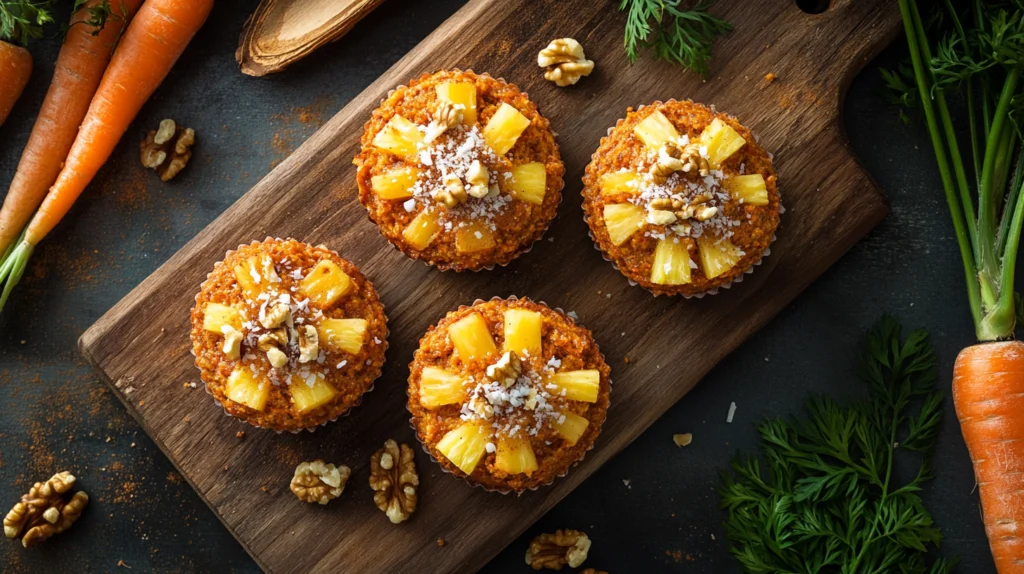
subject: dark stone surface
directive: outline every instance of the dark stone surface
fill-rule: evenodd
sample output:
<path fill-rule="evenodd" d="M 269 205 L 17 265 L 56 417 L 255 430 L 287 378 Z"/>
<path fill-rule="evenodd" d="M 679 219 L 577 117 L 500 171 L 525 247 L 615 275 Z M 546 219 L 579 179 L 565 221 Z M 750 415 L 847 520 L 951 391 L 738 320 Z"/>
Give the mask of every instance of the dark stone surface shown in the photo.
<path fill-rule="evenodd" d="M 84 519 L 58 540 L 28 552 L 13 543 L 0 543 L 0 571 L 114 571 L 120 561 L 138 571 L 256 572 L 257 568 L 77 354 L 76 341 L 82 331 L 309 136 L 316 128 L 460 6 L 460 1 L 391 0 L 344 38 L 278 76 L 257 81 L 237 73 L 233 54 L 241 24 L 256 1 L 222 2 L 71 214 L 43 244 L 0 323 L 0 501 L 11 504 L 34 482 L 62 468 L 74 469 L 93 501 Z M 948 388 L 956 352 L 974 339 L 962 286 L 962 272 L 931 152 L 923 128 L 899 126 L 896 111 L 880 100 L 877 66 L 901 57 L 899 42 L 855 80 L 844 108 L 851 144 L 892 201 L 892 215 L 776 319 L 723 362 L 686 398 L 495 559 L 486 572 L 526 572 L 522 557 L 531 536 L 566 526 L 588 531 L 595 542 L 587 565 L 615 572 L 737 572 L 729 553 L 713 488 L 731 453 L 755 446 L 754 424 L 763 418 L 796 412 L 809 392 L 860 393 L 861 386 L 852 373 L 862 332 L 885 312 L 896 313 L 908 326 L 929 328 L 941 363 L 941 386 Z M 937 476 L 925 495 L 946 539 L 944 552 L 961 556 L 963 572 L 993 572 L 978 510 L 971 468 L 950 401 L 934 463 Z M 136 144 L 166 116 L 198 129 L 195 159 L 178 180 L 165 185 L 138 164 Z M 59 39 L 35 42 L 36 71 L 25 95 L 0 133 L 0 184 L 7 186 L 48 83 Z M 679 450 L 670 440 L 676 432 L 693 432 L 694 444 Z M 733 424 L 724 423 L 731 400 L 739 405 Z M 615 366 L 621 378 L 645 365 Z"/>

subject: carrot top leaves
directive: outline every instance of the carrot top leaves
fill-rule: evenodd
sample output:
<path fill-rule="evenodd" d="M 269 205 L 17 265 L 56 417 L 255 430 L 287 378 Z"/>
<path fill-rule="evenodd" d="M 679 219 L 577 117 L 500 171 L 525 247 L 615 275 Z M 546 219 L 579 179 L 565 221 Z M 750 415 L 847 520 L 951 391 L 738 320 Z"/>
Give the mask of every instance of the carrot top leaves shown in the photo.
<path fill-rule="evenodd" d="M 0 0 L 0 40 L 24 44 L 31 38 L 38 38 L 43 34 L 43 26 L 53 21 L 51 0 Z"/>
<path fill-rule="evenodd" d="M 733 544 L 731 551 L 747 572 L 949 572 L 955 562 L 941 559 L 928 566 L 927 555 L 943 538 L 918 494 L 931 475 L 928 461 L 940 426 L 943 396 L 936 389 L 936 360 L 926 332 L 917 330 L 902 338 L 900 323 L 886 316 L 867 334 L 860 376 L 870 389 L 866 398 L 844 406 L 825 396 L 814 396 L 807 402 L 805 416 L 789 420 L 770 419 L 757 426 L 762 442 L 762 457 L 735 457 L 719 491 L 721 506 L 727 510 L 726 531 Z M 914 468 L 913 474 L 903 477 L 900 471 Z"/>
<path fill-rule="evenodd" d="M 640 50 L 646 48 L 653 49 L 656 56 L 694 71 L 704 77 L 708 74 L 713 42 L 733 29 L 731 24 L 708 13 L 712 0 L 699 0 L 688 10 L 681 8 L 682 0 L 621 0 L 619 11 L 628 11 L 625 32 L 625 49 L 630 62 L 636 62 Z"/>

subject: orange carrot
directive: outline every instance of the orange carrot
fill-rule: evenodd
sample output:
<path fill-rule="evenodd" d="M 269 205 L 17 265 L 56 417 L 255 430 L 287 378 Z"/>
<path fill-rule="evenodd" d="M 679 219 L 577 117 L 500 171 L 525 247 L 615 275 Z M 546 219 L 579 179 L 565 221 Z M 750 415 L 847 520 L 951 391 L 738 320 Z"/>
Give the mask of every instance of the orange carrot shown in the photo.
<path fill-rule="evenodd" d="M 211 11 L 214 0 L 147 0 L 142 6 L 122 37 L 91 103 L 62 169 L 38 210 L 26 228 L 19 243 L 0 263 L 0 280 L 5 283 L 0 297 L 0 310 L 19 280 L 35 247 L 60 221 L 106 161 L 123 135 L 142 107 L 162 82 Z"/>
<path fill-rule="evenodd" d="M 1024 573 L 1024 454 L 1020 446 L 1024 440 L 1024 341 L 1007 341 L 974 345 L 961 351 L 954 366 L 953 397 L 956 410 L 976 475 L 987 534 L 999 574 Z"/>
<path fill-rule="evenodd" d="M 33 64 L 31 55 L 27 50 L 19 46 L 0 40 L 0 125 L 2 125 L 27 84 L 32 71 Z M 1 254 L 4 249 L 0 249 Z"/>
<path fill-rule="evenodd" d="M 115 0 L 105 24 L 99 32 L 87 22 L 91 18 L 90 9 L 102 6 L 105 0 L 91 0 L 71 16 L 71 24 L 56 62 L 53 78 L 21 158 L 0 212 L 0 253 L 4 253 L 26 225 L 54 182 L 66 158 L 99 84 L 121 32 L 137 11 L 141 0 Z"/>

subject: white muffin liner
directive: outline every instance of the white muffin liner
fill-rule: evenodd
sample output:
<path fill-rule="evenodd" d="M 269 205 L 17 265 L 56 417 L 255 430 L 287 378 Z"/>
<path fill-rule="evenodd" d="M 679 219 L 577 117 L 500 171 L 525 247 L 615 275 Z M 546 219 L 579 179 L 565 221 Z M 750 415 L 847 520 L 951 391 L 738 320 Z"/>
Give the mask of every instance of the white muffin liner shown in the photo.
<path fill-rule="evenodd" d="M 503 263 L 494 263 L 480 267 L 456 269 L 453 264 L 434 261 L 427 258 L 414 257 L 399 247 L 380 231 L 379 226 L 367 210 L 368 220 L 378 228 L 378 232 L 388 243 L 391 247 L 411 260 L 418 261 L 429 267 L 434 267 L 440 271 L 469 272 L 491 271 L 497 267 L 505 267 L 529 253 L 548 231 L 552 223 L 557 216 L 558 209 L 564 199 L 562 192 L 565 186 L 564 162 L 561 157 L 560 150 L 557 141 L 557 134 L 552 128 L 552 132 L 555 137 L 555 149 L 563 166 L 563 175 L 561 179 L 561 184 L 558 188 L 559 199 L 555 207 L 554 214 L 548 221 L 542 232 L 528 245 L 521 248 L 507 261 Z M 496 81 L 507 84 L 519 89 L 517 85 L 508 82 L 502 77 L 495 78 L 488 73 L 477 73 L 470 69 L 463 70 L 456 68 L 442 71 L 457 73 L 466 73 L 489 78 Z M 380 106 L 399 89 L 408 88 L 408 84 L 400 84 L 386 93 L 385 97 L 381 99 Z M 523 90 L 519 90 L 523 96 L 529 99 L 529 93 Z M 371 118 L 364 125 L 364 130 L 372 121 L 372 113 Z M 429 74 L 421 74 L 416 79 Z M 540 114 L 540 109 L 538 105 L 538 114 Z"/>
<path fill-rule="evenodd" d="M 312 432 L 321 427 L 347 416 L 361 404 L 366 395 L 374 390 L 376 382 L 383 373 L 383 366 L 387 360 L 386 356 L 389 346 L 390 331 L 387 325 L 388 321 L 385 306 L 378 296 L 385 322 L 385 336 L 383 340 L 383 347 L 384 359 L 380 368 L 365 391 L 344 411 L 334 417 L 312 427 L 284 430 L 275 429 L 257 424 L 245 418 L 233 415 L 227 411 L 226 406 L 210 391 L 209 384 L 202 377 L 202 369 L 193 363 L 199 371 L 204 390 L 211 398 L 216 405 L 220 407 L 224 415 L 234 420 L 241 421 L 253 427 L 274 432 L 279 435 L 287 432 L 293 434 L 299 434 L 306 431 Z M 212 268 L 215 269 L 238 250 L 248 246 L 259 245 L 264 242 L 254 240 L 248 244 L 242 244 L 236 249 L 227 251 L 222 259 L 214 264 Z M 200 285 L 200 290 L 194 298 L 197 305 L 202 287 L 212 274 L 212 269 Z M 263 241 L 270 240 L 283 241 L 292 240 L 305 243 L 291 238 L 274 238 L 269 236 Z M 321 244 L 315 247 L 326 249 L 335 255 L 341 257 L 337 252 Z M 190 353 L 196 358 L 194 345 L 190 345 Z M 364 274 L 365 278 L 373 288 L 372 282 Z"/>
<path fill-rule="evenodd" d="M 660 293 L 642 285 L 628 276 L 620 268 L 617 262 L 610 258 L 607 253 L 603 250 L 595 236 L 586 210 L 583 208 L 583 219 L 587 227 L 589 236 L 595 249 L 600 252 L 603 259 L 611 264 L 613 268 L 621 274 L 631 286 L 639 286 L 654 296 L 679 297 L 686 299 L 700 299 L 707 295 L 716 295 L 719 291 L 731 288 L 734 284 L 742 282 L 745 275 L 751 274 L 771 253 L 771 246 L 776 240 L 777 236 L 774 231 L 768 245 L 762 253 L 760 258 L 754 262 L 742 273 L 727 283 L 699 293 L 690 294 L 682 293 Z M 664 102 L 660 101 L 651 102 L 650 106 L 659 106 L 664 104 L 681 103 L 689 103 L 697 105 L 704 105 L 688 100 L 679 101 L 672 98 Z M 626 118 L 621 118 L 607 129 L 606 137 L 610 137 L 613 131 Z M 780 221 L 776 229 L 781 225 L 781 217 L 785 212 L 780 191 L 779 196 L 779 211 Z M 600 143 L 591 157 L 591 163 L 597 159 Z M 634 112 L 638 112 L 649 105 L 639 105 Z M 717 113 L 714 105 L 706 106 L 713 112 Z M 769 159 L 773 159 L 773 155 L 765 149 Z M 585 201 L 587 197 L 582 193 L 586 189 L 585 185 L 581 193 Z M 755 133 L 755 141 L 760 140 Z"/>
<path fill-rule="evenodd" d="M 599 431 L 589 446 L 580 454 L 579 458 L 569 464 L 565 470 L 553 477 L 550 481 L 518 491 L 512 488 L 504 489 L 492 487 L 476 482 L 468 476 L 456 476 L 444 465 L 440 463 L 423 440 L 415 424 L 416 418 L 409 408 L 408 399 L 405 405 L 411 416 L 409 424 L 422 449 L 428 456 L 433 463 L 445 473 L 466 483 L 472 487 L 479 488 L 485 491 L 505 495 L 515 492 L 519 496 L 528 491 L 535 491 L 549 486 L 559 479 L 564 477 L 575 467 L 585 459 L 586 454 L 593 450 L 607 419 L 607 412 L 599 427 Z M 470 305 L 460 305 L 455 312 L 464 310 L 486 302 L 501 301 L 517 301 L 521 300 L 536 303 L 544 306 L 558 313 L 572 325 L 586 328 L 559 307 L 552 307 L 541 301 L 534 302 L 531 298 L 512 295 L 505 298 L 495 296 L 487 301 L 478 298 Z M 592 333 L 591 337 L 598 350 L 598 354 L 603 362 L 607 365 L 607 361 Z M 612 391 L 612 379 L 609 373 L 609 410 L 611 406 L 610 396 Z M 407 384 L 407 399 L 409 398 Z M 410 365 L 410 369 L 415 360 Z"/>

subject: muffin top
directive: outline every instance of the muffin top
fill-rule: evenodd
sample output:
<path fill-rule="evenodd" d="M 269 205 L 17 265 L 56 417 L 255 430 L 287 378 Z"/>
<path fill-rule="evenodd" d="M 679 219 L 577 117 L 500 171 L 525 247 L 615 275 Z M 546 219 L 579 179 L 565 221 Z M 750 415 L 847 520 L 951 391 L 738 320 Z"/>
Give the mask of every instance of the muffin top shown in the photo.
<path fill-rule="evenodd" d="M 510 262 L 541 236 L 556 213 L 565 170 L 550 125 L 524 93 L 503 81 L 470 72 L 444 71 L 426 75 L 392 91 L 365 126 L 360 154 L 356 158 L 360 199 L 384 236 L 410 257 L 423 260 L 442 269 L 474 270 Z"/>
<path fill-rule="evenodd" d="M 192 324 L 191 337 L 196 364 L 208 389 L 229 414 L 246 420 L 256 426 L 280 430 L 308 429 L 334 419 L 356 404 L 380 373 L 386 348 L 386 318 L 374 288 L 355 266 L 323 246 L 315 247 L 290 239 L 271 239 L 241 247 L 217 263 L 202 286 L 191 314 Z"/>
<path fill-rule="evenodd" d="M 702 294 L 728 284 L 760 260 L 772 240 L 779 221 L 780 200 L 771 159 L 749 131 L 733 118 L 693 102 L 670 101 L 632 110 L 603 138 L 584 175 L 584 209 L 596 243 L 628 278 L 657 294 Z"/>
<path fill-rule="evenodd" d="M 410 367 L 409 406 L 418 436 L 432 455 L 449 471 L 492 490 L 521 491 L 550 483 L 580 460 L 596 439 L 609 407 L 610 371 L 590 332 L 562 313 L 528 300 L 491 300 L 451 312 L 424 335 Z"/>

